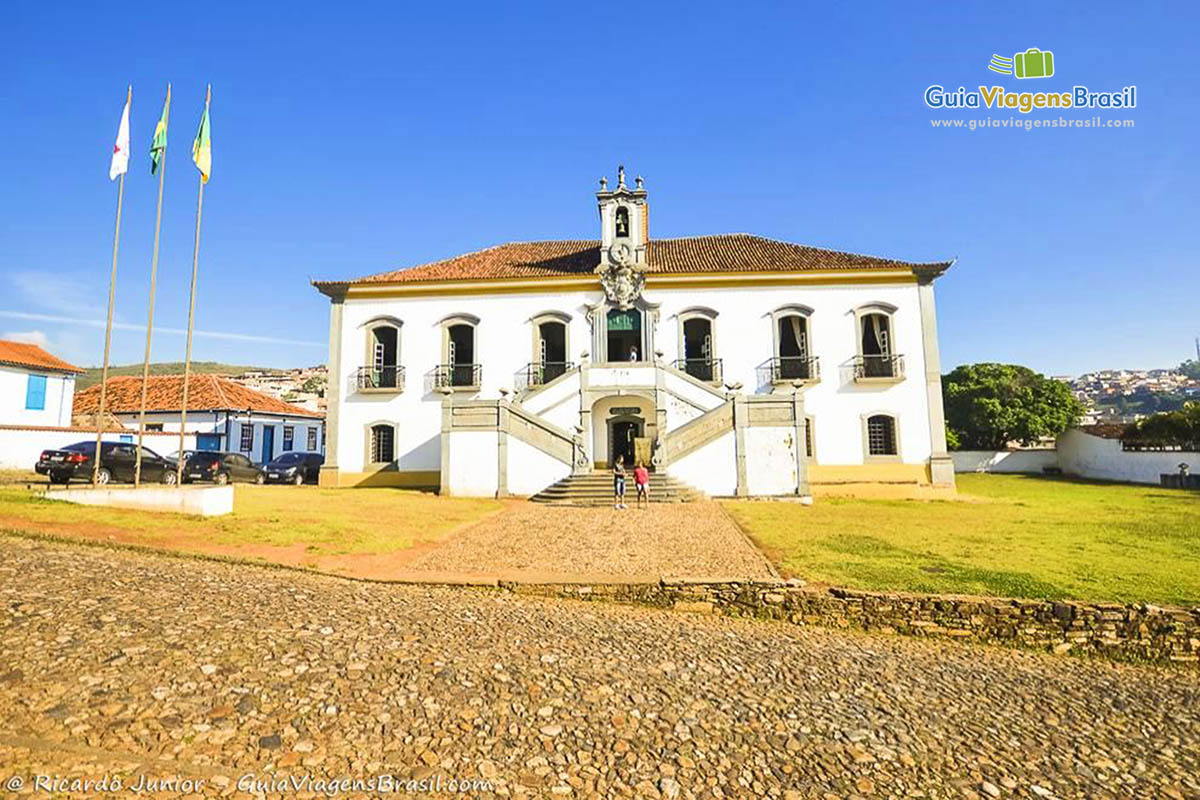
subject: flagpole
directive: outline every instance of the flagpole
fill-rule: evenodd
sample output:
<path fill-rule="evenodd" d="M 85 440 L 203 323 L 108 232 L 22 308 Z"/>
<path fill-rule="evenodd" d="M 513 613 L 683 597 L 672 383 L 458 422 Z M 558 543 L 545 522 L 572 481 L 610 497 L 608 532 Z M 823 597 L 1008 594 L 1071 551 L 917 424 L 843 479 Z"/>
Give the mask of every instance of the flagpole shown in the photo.
<path fill-rule="evenodd" d="M 111 340 L 115 298 L 115 284 L 118 254 L 125 173 L 119 175 L 117 207 L 107 313 L 106 332 L 98 415 L 96 420 L 97 430 L 92 480 L 93 487 L 98 485 L 102 453 L 102 437 L 105 426 L 106 394 L 108 371 L 110 362 Z M 130 83 L 127 93 L 127 108 L 131 103 L 132 87 Z"/>
<path fill-rule="evenodd" d="M 142 447 L 145 428 L 145 417 L 153 324 L 157 266 L 158 261 L 165 166 L 166 142 L 164 141 L 159 168 L 159 181 L 155 232 L 152 259 L 149 296 L 149 305 L 146 342 L 143 367 L 136 457 L 135 464 L 134 484 L 135 488 L 140 485 L 142 462 Z M 163 116 L 164 124 L 169 123 L 169 111 L 171 87 L 168 82 L 166 101 Z"/>
<path fill-rule="evenodd" d="M 194 242 L 193 260 L 189 301 L 189 308 L 184 367 L 184 375 L 177 468 L 177 486 L 182 486 L 183 480 L 185 432 L 187 415 L 190 369 L 198 263 L 198 255 L 200 239 L 203 197 L 205 185 L 204 174 L 199 175 L 199 184 Z M 207 114 L 211 99 L 211 84 L 207 90 L 205 109 Z"/>

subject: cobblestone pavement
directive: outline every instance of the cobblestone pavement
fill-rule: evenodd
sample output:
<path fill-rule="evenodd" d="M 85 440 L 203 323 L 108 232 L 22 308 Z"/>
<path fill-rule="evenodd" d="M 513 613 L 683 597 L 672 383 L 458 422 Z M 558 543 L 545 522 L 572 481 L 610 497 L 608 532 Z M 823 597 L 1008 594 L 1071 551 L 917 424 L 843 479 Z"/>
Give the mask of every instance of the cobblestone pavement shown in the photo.
<path fill-rule="evenodd" d="M 977 646 L 726 619 L 623 606 L 519 597 L 493 589 L 455 589 L 363 583 L 295 572 L 0 537 L 0 786 L 28 796 L 38 770 L 68 780 L 118 775 L 127 788 L 141 779 L 204 781 L 196 796 L 238 795 L 247 775 L 266 780 L 396 775 L 403 780 L 488 779 L 493 787 L 470 796 L 681 797 L 1173 798 L 1200 797 L 1200 684 L 1194 671 L 1137 667 Z M 27 781 L 20 793 L 9 782 L 15 774 Z M 99 794 L 70 787 L 59 796 Z"/>
<path fill-rule="evenodd" d="M 767 561 L 747 540 L 723 509 L 715 501 L 681 504 L 654 504 L 646 510 L 555 506 L 523 502 L 450 536 L 445 541 L 407 565 L 408 569 L 455 573 L 503 574 L 528 580 L 541 577 L 570 576 L 641 578 L 655 580 L 663 576 L 766 578 L 773 574 Z"/>

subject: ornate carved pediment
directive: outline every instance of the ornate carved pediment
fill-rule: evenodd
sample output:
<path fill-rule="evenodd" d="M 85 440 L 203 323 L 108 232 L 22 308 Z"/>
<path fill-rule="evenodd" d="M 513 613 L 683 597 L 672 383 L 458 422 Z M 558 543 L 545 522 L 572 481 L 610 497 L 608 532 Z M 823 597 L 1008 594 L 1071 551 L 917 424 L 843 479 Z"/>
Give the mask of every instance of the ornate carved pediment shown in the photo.
<path fill-rule="evenodd" d="M 622 264 L 609 264 L 601 274 L 601 282 L 609 302 L 621 310 L 628 310 L 641 297 L 645 282 L 645 276 L 627 263 Z"/>

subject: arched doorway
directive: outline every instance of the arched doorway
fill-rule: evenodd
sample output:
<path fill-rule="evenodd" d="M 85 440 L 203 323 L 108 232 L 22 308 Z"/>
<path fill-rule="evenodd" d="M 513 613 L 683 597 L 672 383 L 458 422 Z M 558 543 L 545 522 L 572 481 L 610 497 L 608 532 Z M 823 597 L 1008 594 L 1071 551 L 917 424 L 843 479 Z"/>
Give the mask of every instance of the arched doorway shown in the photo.
<path fill-rule="evenodd" d="M 651 398 L 633 394 L 608 395 L 595 401 L 590 415 L 593 461 L 594 466 L 599 469 L 611 468 L 618 455 L 624 457 L 626 466 L 633 466 L 640 460 L 648 466 L 652 465 L 653 443 L 657 435 L 658 426 L 655 404 Z"/>

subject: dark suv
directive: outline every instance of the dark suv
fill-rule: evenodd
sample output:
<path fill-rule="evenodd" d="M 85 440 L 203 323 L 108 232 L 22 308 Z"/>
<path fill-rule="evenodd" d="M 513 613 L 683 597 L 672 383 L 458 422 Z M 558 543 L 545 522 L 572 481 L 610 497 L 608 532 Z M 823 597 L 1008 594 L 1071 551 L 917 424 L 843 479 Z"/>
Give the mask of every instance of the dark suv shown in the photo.
<path fill-rule="evenodd" d="M 48 476 L 51 483 L 65 484 L 73 479 L 92 481 L 96 444 L 93 440 L 73 444 L 60 449 L 49 449 L 42 452 L 35 467 L 37 473 Z M 113 482 L 132 482 L 134 478 L 137 449 L 137 444 L 122 442 L 103 442 L 101 447 L 100 467 L 97 480 L 101 485 Z M 159 482 L 169 485 L 177 483 L 176 462 L 142 447 L 142 479 L 147 482 Z"/>
<path fill-rule="evenodd" d="M 199 451 L 190 454 L 185 464 L 184 475 L 185 482 L 202 481 L 211 481 L 219 485 L 224 485 L 231 482 L 249 482 L 259 484 L 264 483 L 264 472 L 246 456 L 240 453 L 208 451 Z"/>
<path fill-rule="evenodd" d="M 290 483 L 296 485 L 300 485 L 306 482 L 317 482 L 324 459 L 320 454 L 312 453 L 289 452 L 281 455 L 263 467 L 267 482 Z"/>

